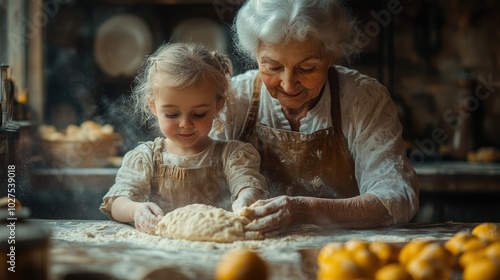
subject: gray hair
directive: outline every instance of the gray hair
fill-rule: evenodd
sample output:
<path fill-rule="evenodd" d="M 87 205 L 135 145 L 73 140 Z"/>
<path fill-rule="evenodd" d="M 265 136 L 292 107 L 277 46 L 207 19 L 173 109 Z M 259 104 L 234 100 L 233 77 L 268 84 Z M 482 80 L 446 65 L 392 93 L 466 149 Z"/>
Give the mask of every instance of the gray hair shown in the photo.
<path fill-rule="evenodd" d="M 158 93 L 161 89 L 168 88 L 180 89 L 191 86 L 196 86 L 200 85 L 212 88 L 216 96 L 218 108 L 223 106 L 228 96 L 230 89 L 230 78 L 232 74 L 232 67 L 231 62 L 227 56 L 218 52 L 209 50 L 202 45 L 191 43 L 174 43 L 161 45 L 152 55 L 148 56 L 135 79 L 131 97 L 133 104 L 135 113 L 139 114 L 143 123 L 155 118 L 150 109 L 149 104 L 154 101 Z"/>
<path fill-rule="evenodd" d="M 349 60 L 351 56 L 360 52 L 355 32 L 356 21 L 345 7 L 337 0 L 249 0 L 238 10 L 233 27 L 233 33 L 237 49 L 249 58 L 255 60 L 256 52 L 261 43 L 271 44 L 284 43 L 293 40 L 303 41 L 312 39 L 323 43 L 325 55 L 338 60 Z"/>

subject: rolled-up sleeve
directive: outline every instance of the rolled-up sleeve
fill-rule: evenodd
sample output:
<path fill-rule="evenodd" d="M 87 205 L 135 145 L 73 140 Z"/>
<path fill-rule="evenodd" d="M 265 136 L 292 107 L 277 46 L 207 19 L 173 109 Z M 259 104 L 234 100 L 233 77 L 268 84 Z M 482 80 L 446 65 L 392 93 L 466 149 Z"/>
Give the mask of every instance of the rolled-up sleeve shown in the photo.
<path fill-rule="evenodd" d="M 260 155 L 256 149 L 250 144 L 234 140 L 229 140 L 223 153 L 224 165 L 224 170 L 231 195 L 232 202 L 234 201 L 241 190 L 245 188 L 250 187 L 257 189 L 262 192 L 265 197 L 268 193 L 267 185 L 264 176 L 259 172 L 260 164 Z"/>
<path fill-rule="evenodd" d="M 118 197 L 123 196 L 138 202 L 145 202 L 149 200 L 151 189 L 151 184 L 153 163 L 151 145 L 147 144 L 142 144 L 133 150 L 126 153 L 123 159 L 122 164 L 118 171 L 114 184 L 103 198 L 103 202 L 100 207 L 100 211 L 102 212 L 112 219 L 111 208 L 113 201 Z"/>
<path fill-rule="evenodd" d="M 351 90 L 356 93 L 347 112 L 348 120 L 343 119 L 344 132 L 346 136 L 355 161 L 356 176 L 361 194 L 368 193 L 377 196 L 386 208 L 393 219 L 394 224 L 409 222 L 419 209 L 418 193 L 419 189 L 419 182 L 411 163 L 407 157 L 402 136 L 402 129 L 396 107 L 385 87 L 374 80 L 367 80 Z"/>

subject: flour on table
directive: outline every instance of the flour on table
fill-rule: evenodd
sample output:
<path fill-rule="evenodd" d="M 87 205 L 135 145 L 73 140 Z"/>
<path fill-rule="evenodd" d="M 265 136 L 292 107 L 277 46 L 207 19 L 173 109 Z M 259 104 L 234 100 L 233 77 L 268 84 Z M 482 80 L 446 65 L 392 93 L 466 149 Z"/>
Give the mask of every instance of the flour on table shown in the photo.
<path fill-rule="evenodd" d="M 209 241 L 227 243 L 241 240 L 258 239 L 264 239 L 258 232 L 245 232 L 244 225 L 250 222 L 249 220 L 226 210 L 207 205 L 199 204 L 192 204 L 174 210 L 174 211 L 167 213 L 157 226 L 156 234 L 165 237 L 177 239 L 184 239 L 194 241 Z"/>

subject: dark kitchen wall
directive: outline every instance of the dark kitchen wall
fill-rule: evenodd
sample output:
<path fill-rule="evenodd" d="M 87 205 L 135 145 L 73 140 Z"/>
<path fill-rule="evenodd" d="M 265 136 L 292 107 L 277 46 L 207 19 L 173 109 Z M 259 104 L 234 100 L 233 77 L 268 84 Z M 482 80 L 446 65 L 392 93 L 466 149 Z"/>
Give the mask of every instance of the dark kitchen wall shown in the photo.
<path fill-rule="evenodd" d="M 152 49 L 138 55 L 145 57 L 163 43 L 171 41 L 174 30 L 181 23 L 189 19 L 207 19 L 220 26 L 224 33 L 225 40 L 229 41 L 229 24 L 232 20 L 231 12 L 236 9 L 228 4 L 223 13 L 210 1 L 191 1 L 187 4 L 174 1 L 143 1 L 117 0 L 93 1 L 71 0 L 60 6 L 44 27 L 44 54 L 45 100 L 46 104 L 44 122 L 62 129 L 71 124 L 79 124 L 86 120 L 93 120 L 101 124 L 110 123 L 124 136 L 123 152 L 135 147 L 139 141 L 151 139 L 159 133 L 147 124 L 142 126 L 139 120 L 133 118 L 125 104 L 131 92 L 131 85 L 136 72 L 114 75 L 105 70 L 121 63 L 112 59 L 119 56 L 110 55 L 108 60 L 105 57 L 100 61 L 109 61 L 107 68 L 103 68 L 99 63 L 96 44 L 99 29 L 111 20 L 123 15 L 137 17 L 147 25 L 147 32 L 152 36 Z M 129 52 L 137 49 L 123 47 L 114 49 L 110 47 L 107 52 Z M 127 64 L 126 60 L 136 56 L 131 54 L 121 56 L 125 60 L 122 64 Z M 132 31 L 137 31 L 131 23 L 123 22 L 124 26 L 130 23 Z M 239 69 L 238 60 L 234 59 L 236 69 Z M 228 44 L 227 53 L 232 52 L 231 46 Z M 111 35 L 118 36 L 120 32 L 116 31 Z M 104 43 L 114 43 L 110 40 Z M 200 2 L 194 5 L 191 2 Z M 115 29 L 121 28 L 115 25 Z"/>
<path fill-rule="evenodd" d="M 500 130 L 498 125 L 500 118 L 500 2 L 487 0 L 475 1 L 401 1 L 402 12 L 394 18 L 394 65 L 395 69 L 393 94 L 399 97 L 404 107 L 405 135 L 411 148 L 419 148 L 417 144 L 427 140 L 435 145 L 435 154 L 429 151 L 426 155 L 430 158 L 452 153 L 454 137 L 461 134 L 473 149 L 488 146 L 500 148 Z M 438 138 L 433 134 L 439 131 L 443 131 Z M 463 128 L 468 122 L 473 129 Z"/>
<path fill-rule="evenodd" d="M 435 150 L 426 154 L 427 158 L 439 157 L 439 153 L 447 150 L 454 137 L 457 120 L 473 121 L 475 129 L 468 134 L 477 139 L 476 146 L 492 146 L 500 148 L 500 136 L 496 125 L 500 120 L 500 101 L 498 95 L 498 84 L 500 68 L 500 4 L 494 0 L 440 1 L 366 1 L 354 0 L 345 2 L 359 19 L 358 29 L 362 46 L 366 46 L 365 51 L 356 59 L 346 63 L 350 66 L 379 79 L 389 90 L 397 102 L 404 128 L 404 135 L 409 148 L 418 148 L 417 143 L 431 139 L 435 144 Z M 97 119 L 103 122 L 111 122 L 118 126 L 118 130 L 127 130 L 129 126 L 123 126 L 124 121 L 121 102 L 130 92 L 131 77 L 108 77 L 99 68 L 95 61 L 93 50 L 95 33 L 100 24 L 109 16 L 120 13 L 135 13 L 145 19 L 152 28 L 155 47 L 162 42 L 170 40 L 172 30 L 175 24 L 188 17 L 207 16 L 229 28 L 239 1 L 222 2 L 224 7 L 208 1 L 204 4 L 172 5 L 173 1 L 163 1 L 171 4 L 152 4 L 160 1 L 119 1 L 73 1 L 61 6 L 57 14 L 50 18 L 44 32 L 46 38 L 44 43 L 46 88 L 46 120 L 63 126 L 73 122 L 80 122 L 87 119 Z M 468 76 L 475 81 L 474 89 L 479 89 L 480 95 L 473 98 L 465 112 L 459 113 L 460 92 L 465 90 L 458 85 Z M 434 141 L 432 132 L 443 129 L 444 136 L 438 141 Z M 132 147 L 135 143 L 126 143 L 125 149 Z M 476 102 L 482 106 L 476 109 Z"/>
<path fill-rule="evenodd" d="M 465 153 L 469 149 L 476 150 L 482 147 L 493 147 L 500 149 L 500 130 L 497 125 L 500 121 L 500 3 L 492 0 L 466 1 L 451 0 L 429 1 L 394 0 L 374 1 L 355 0 L 344 2 L 350 8 L 359 21 L 357 28 L 359 46 L 365 46 L 364 51 L 355 59 L 345 64 L 377 79 L 386 86 L 397 104 L 403 126 L 403 132 L 410 155 L 415 163 L 438 160 L 466 160 Z"/>

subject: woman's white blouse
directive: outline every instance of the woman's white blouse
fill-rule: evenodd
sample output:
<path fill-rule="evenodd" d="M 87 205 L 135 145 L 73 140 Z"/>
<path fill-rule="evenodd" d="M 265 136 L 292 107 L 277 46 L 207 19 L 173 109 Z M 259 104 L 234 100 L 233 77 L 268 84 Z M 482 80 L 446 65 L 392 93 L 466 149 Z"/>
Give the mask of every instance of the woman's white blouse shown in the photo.
<path fill-rule="evenodd" d="M 408 222 L 418 210 L 418 196 L 419 186 L 418 179 L 411 163 L 406 156 L 406 152 L 401 134 L 402 129 L 396 108 L 386 88 L 376 80 L 351 69 L 339 66 L 335 66 L 339 74 L 339 83 L 342 125 L 343 133 L 347 141 L 348 147 L 355 162 L 355 174 L 358 184 L 360 194 L 370 193 L 378 197 L 393 218 L 394 223 Z M 243 131 L 250 107 L 253 90 L 253 81 L 257 70 L 252 70 L 233 77 L 232 82 L 234 96 L 230 97 L 225 108 L 221 112 L 219 118 L 223 125 L 216 124 L 210 135 L 214 138 L 222 140 L 239 139 Z M 320 102 L 301 120 L 300 133 L 309 134 L 321 129 L 333 126 L 330 109 L 331 99 L 329 84 L 327 81 Z M 261 97 L 257 122 L 278 129 L 290 130 L 291 128 L 282 111 L 278 100 L 271 97 L 264 84 L 261 89 Z"/>

